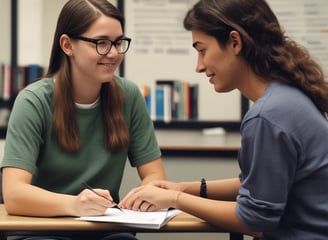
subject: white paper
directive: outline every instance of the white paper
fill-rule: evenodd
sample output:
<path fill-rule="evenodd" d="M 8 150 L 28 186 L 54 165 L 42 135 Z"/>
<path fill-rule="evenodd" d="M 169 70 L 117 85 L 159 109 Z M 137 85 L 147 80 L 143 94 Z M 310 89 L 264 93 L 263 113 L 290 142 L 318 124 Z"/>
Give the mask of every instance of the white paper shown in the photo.
<path fill-rule="evenodd" d="M 89 221 L 104 222 L 108 222 L 121 223 L 127 226 L 139 228 L 154 229 L 159 229 L 167 223 L 171 219 L 182 212 L 176 209 L 153 211 L 155 212 L 145 212 L 123 209 L 122 208 L 123 212 L 117 209 L 113 208 L 108 208 L 104 216 L 88 216 L 76 218 L 78 220 Z"/>

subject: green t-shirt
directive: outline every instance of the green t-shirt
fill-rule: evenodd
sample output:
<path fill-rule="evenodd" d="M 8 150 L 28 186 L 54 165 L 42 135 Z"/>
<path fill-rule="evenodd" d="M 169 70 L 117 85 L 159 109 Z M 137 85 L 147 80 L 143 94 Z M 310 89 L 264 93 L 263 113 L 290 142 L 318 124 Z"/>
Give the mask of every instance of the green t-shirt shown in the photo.
<path fill-rule="evenodd" d="M 27 170 L 33 174 L 32 184 L 53 192 L 77 195 L 84 187 L 80 184 L 84 181 L 94 187 L 108 189 L 115 201 L 119 201 L 118 194 L 127 158 L 133 167 L 139 166 L 160 157 L 161 153 L 155 136 L 153 124 L 148 114 L 145 102 L 137 85 L 123 78 L 115 77 L 124 94 L 124 109 L 131 140 L 127 149 L 113 152 L 106 149 L 104 142 L 104 128 L 99 104 L 92 108 L 82 108 L 76 107 L 76 113 L 81 149 L 75 153 L 69 153 L 59 148 L 53 133 L 53 113 L 54 103 L 53 99 L 54 83 L 53 78 L 45 78 L 28 86 L 19 93 L 14 104 L 9 121 L 6 139 L 4 157 L 0 167 L 15 167 Z"/>

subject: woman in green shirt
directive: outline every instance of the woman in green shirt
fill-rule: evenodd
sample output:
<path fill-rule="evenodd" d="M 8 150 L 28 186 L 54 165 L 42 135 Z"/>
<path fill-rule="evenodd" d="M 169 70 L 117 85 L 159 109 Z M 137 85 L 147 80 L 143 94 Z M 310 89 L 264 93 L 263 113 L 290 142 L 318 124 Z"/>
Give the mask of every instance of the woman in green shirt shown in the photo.
<path fill-rule="evenodd" d="M 70 0 L 64 6 L 58 19 L 48 71 L 45 77 L 22 90 L 17 97 L 9 121 L 6 139 L 4 158 L 1 165 L 3 177 L 3 196 L 6 209 L 9 214 L 47 217 L 101 215 L 119 199 L 119 190 L 126 162 L 128 158 L 131 165 L 137 168 L 142 184 L 155 180 L 165 179 L 160 150 L 156 140 L 153 125 L 148 113 L 145 102 L 137 85 L 123 78 L 114 75 L 130 45 L 130 39 L 124 36 L 123 31 L 124 18 L 118 10 L 106 0 Z M 98 195 L 82 186 L 83 181 L 94 187 Z M 91 236 L 87 239 L 100 239 L 105 236 Z"/>

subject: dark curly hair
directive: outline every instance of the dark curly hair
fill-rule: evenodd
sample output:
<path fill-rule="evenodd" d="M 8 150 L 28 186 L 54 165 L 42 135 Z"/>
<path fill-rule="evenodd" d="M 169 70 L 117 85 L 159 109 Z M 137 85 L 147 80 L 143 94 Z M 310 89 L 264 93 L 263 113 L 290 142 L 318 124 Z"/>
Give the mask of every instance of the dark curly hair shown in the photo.
<path fill-rule="evenodd" d="M 226 46 L 229 37 L 229 33 L 233 30 L 238 31 L 241 36 L 243 46 L 241 54 L 251 67 L 255 74 L 265 79 L 282 82 L 296 87 L 300 89 L 311 98 L 320 111 L 324 114 L 328 114 L 328 82 L 325 81 L 323 71 L 320 65 L 312 58 L 307 50 L 303 47 L 287 37 L 280 25 L 277 18 L 265 0 L 199 0 L 187 13 L 184 20 L 184 26 L 186 30 L 197 30 L 214 37 L 221 46 Z"/>

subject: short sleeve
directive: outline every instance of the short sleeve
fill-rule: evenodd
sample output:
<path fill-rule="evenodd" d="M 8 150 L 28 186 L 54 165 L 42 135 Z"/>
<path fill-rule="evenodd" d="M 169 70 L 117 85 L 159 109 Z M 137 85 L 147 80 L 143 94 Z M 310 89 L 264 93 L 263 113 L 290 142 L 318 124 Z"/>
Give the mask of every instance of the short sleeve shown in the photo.
<path fill-rule="evenodd" d="M 37 98 L 33 93 L 27 90 L 22 90 L 16 99 L 9 120 L 6 138 L 5 151 L 4 158 L 0 167 L 15 167 L 24 169 L 32 173 L 34 173 L 36 169 L 36 163 L 38 156 L 40 144 L 43 142 L 42 135 L 43 124 L 41 114 L 41 107 Z"/>
<path fill-rule="evenodd" d="M 155 134 L 153 123 L 150 117 L 147 109 L 145 100 L 141 93 L 140 89 L 133 83 L 125 80 L 123 88 L 125 88 L 126 106 L 125 105 L 126 118 L 128 125 L 130 133 L 130 142 L 129 146 L 128 153 L 129 160 L 132 166 L 139 166 L 149 162 L 158 158 L 162 155 L 161 154 Z"/>

